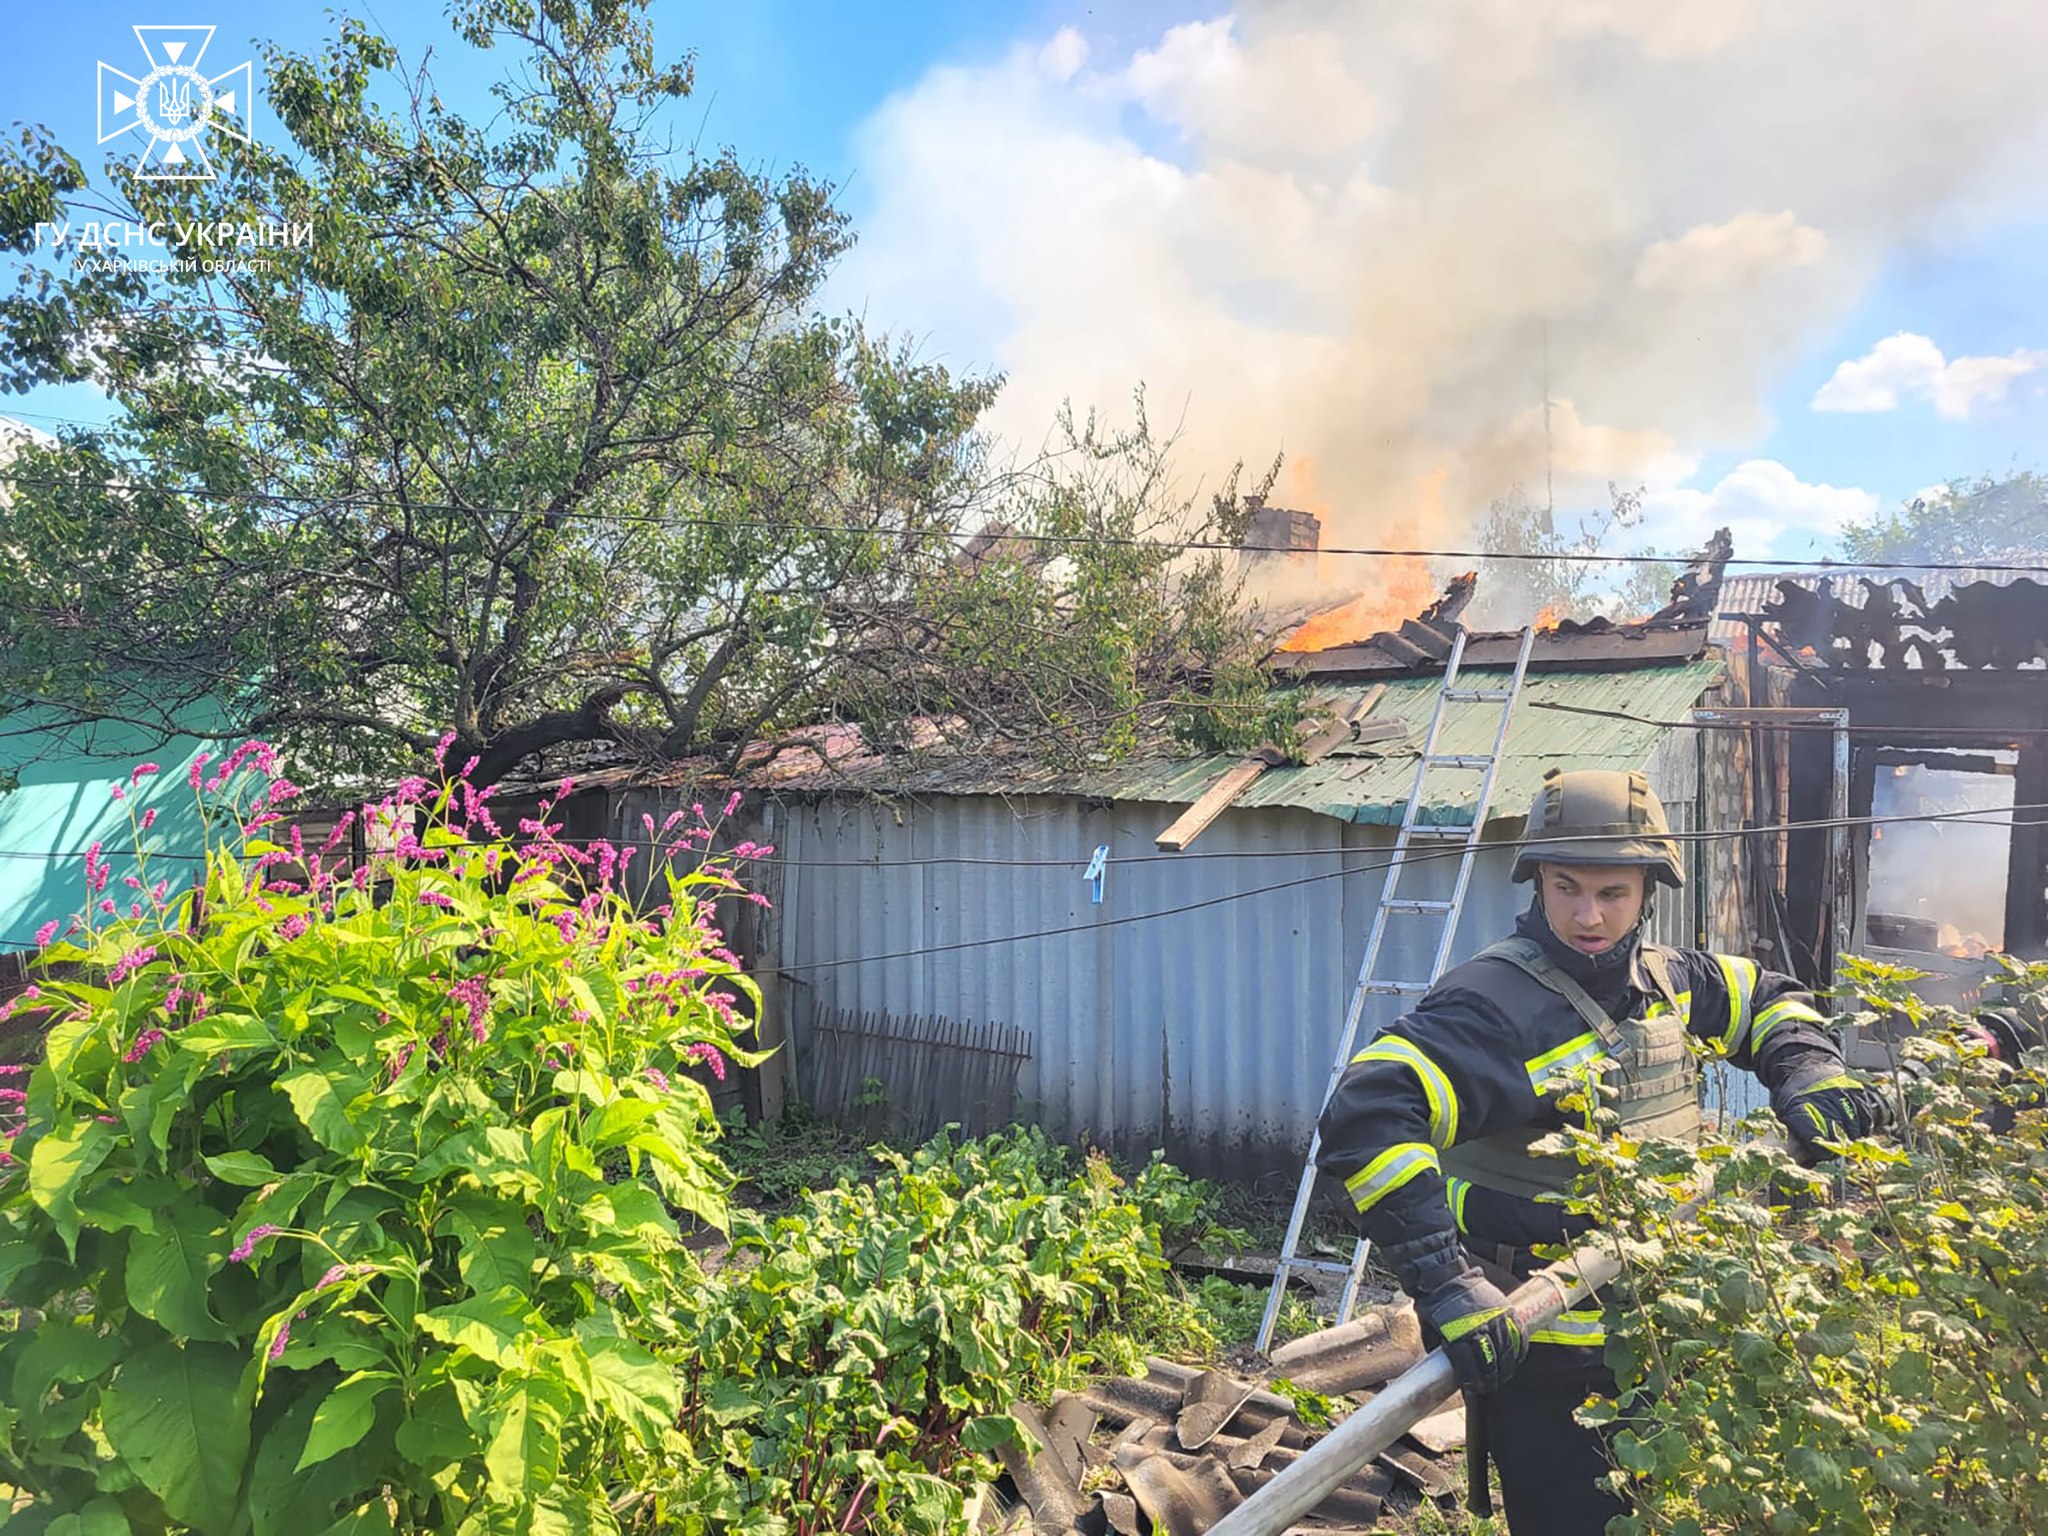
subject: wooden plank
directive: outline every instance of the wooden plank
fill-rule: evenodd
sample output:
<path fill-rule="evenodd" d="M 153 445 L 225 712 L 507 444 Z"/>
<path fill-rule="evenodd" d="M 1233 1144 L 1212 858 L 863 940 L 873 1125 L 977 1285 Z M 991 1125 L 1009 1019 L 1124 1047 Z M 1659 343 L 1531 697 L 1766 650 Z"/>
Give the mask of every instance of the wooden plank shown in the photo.
<path fill-rule="evenodd" d="M 1155 846 L 1168 851 L 1181 851 L 1225 809 L 1239 797 L 1270 764 L 1265 755 L 1254 754 L 1246 757 L 1217 780 L 1170 826 L 1155 837 Z"/>

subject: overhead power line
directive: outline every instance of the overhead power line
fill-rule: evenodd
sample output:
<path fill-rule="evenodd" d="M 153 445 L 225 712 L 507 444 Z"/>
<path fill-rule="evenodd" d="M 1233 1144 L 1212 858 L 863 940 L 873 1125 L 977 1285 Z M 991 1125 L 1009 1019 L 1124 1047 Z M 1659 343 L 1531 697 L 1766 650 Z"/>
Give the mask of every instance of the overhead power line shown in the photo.
<path fill-rule="evenodd" d="M 1744 828 L 1675 830 L 1668 834 L 1675 840 L 1703 842 L 1756 835 L 1928 821 L 1933 822 L 2040 812 L 2048 818 L 2048 802 L 1971 810 L 1765 822 Z M 1087 857 L 1017 858 L 976 855 L 932 855 L 902 858 L 812 859 L 773 854 L 743 858 L 743 865 L 793 865 L 809 868 L 993 867 L 1065 869 L 1087 864 Z M 1111 867 L 1156 863 L 1185 864 L 1202 860 L 1333 857 L 1377 852 L 1372 846 L 1339 845 L 1276 849 L 1196 850 L 1111 855 L 1106 862 Z M 204 854 L 100 846 L 101 859 L 144 857 L 153 862 L 200 863 Z M 617 848 L 671 848 L 674 840 L 627 836 L 599 839 L 566 836 L 557 840 L 580 848 L 602 840 Z M 43 861 L 84 859 L 88 849 L 38 851 L 0 849 L 0 859 Z M 1461 850 L 1455 845 L 1448 848 L 1422 848 L 1409 851 L 1406 862 L 1418 863 L 1459 856 Z M 1389 867 L 1378 862 L 1335 873 L 1359 873 Z M 1376 831 L 1394 831 L 1392 823 L 1359 823 Z M 1560 842 L 1575 840 L 1569 835 L 1546 840 Z M 714 850 L 705 857 L 718 857 L 731 852 Z M 1595 834 L 1585 840 L 1604 840 Z"/>
<path fill-rule="evenodd" d="M 592 521 L 618 525 L 752 529 L 956 542 L 973 534 L 968 530 L 851 525 L 795 519 L 759 519 L 614 512 L 580 508 L 548 510 L 395 498 L 268 492 L 223 492 L 200 487 L 170 487 L 125 480 L 56 479 L 16 474 L 5 477 L 22 486 L 152 493 L 198 500 L 261 506 L 309 505 L 341 510 L 391 510 L 459 516 L 488 516 Z M 1093 534 L 1033 534 L 1002 531 L 1000 542 L 1053 547 L 1089 547 L 1143 549 L 1164 553 L 1206 552 L 1443 560 L 1449 562 L 1559 562 L 1585 564 L 1692 564 L 1700 558 L 1696 551 L 1658 553 L 1539 552 L 1373 546 L 1330 546 L 1311 551 L 1285 551 L 1218 540 L 1163 540 Z M 1850 575 L 1865 571 L 1966 572 L 2048 576 L 2048 564 L 1804 560 L 1732 556 L 1720 565 Z"/>
<path fill-rule="evenodd" d="M 1135 923 L 1165 919 L 1234 902 L 1327 881 L 1387 871 L 1395 860 L 1382 858 L 1206 898 L 1199 901 L 1082 924 L 987 937 L 901 951 L 777 967 L 788 972 L 836 968 L 1050 938 L 1088 934 Z M 1793 832 L 1901 824 L 1954 822 L 2013 827 L 2026 812 L 2048 816 L 2048 801 L 1989 809 L 1769 822 L 1745 828 L 1674 831 L 1668 835 L 1680 843 L 1699 843 Z M 813 861 L 785 856 L 745 861 L 797 866 L 883 868 L 966 860 Z M 1404 863 L 1419 864 L 1463 856 L 1464 847 L 1456 845 L 1407 853 Z M 1291 851 L 1287 856 L 1303 858 L 1340 856 L 1368 850 L 1333 847 Z M 1111 865 L 1189 858 L 1185 853 L 1109 860 Z M 38 855 L 9 850 L 0 857 L 33 858 L 83 857 L 83 853 Z M 1546 838 L 1547 842 L 1605 841 L 1601 836 L 1588 834 Z M 1085 859 L 1034 861 L 1051 867 L 1078 869 Z M 201 855 L 148 855 L 185 862 L 197 862 Z M 1033 861 L 975 860 L 981 863 L 1026 866 Z M 103 850 L 102 857 L 132 856 L 132 850 Z M 0 941 L 25 946 L 33 941 L 19 936 Z M 646 839 L 626 839 L 635 846 L 649 846 Z M 1217 853 L 1207 857 L 1240 857 L 1244 855 Z"/>

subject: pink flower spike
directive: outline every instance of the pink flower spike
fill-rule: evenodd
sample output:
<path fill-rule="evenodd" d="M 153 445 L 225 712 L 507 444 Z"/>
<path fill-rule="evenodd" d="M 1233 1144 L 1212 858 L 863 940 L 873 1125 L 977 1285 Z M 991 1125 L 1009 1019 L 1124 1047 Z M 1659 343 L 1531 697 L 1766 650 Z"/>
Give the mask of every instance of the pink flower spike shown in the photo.
<path fill-rule="evenodd" d="M 111 797 L 118 802 L 126 799 L 126 789 L 117 781 L 110 787 Z"/>
<path fill-rule="evenodd" d="M 152 826 L 158 815 L 158 808 L 152 807 L 145 811 L 140 823 L 141 829 L 146 831 Z"/>
<path fill-rule="evenodd" d="M 728 817 L 734 814 L 742 802 L 742 791 L 734 790 L 727 802 L 723 814 Z"/>
<path fill-rule="evenodd" d="M 151 1049 L 165 1037 L 162 1029 L 150 1028 L 141 1032 L 132 1046 L 123 1056 L 124 1063 L 134 1064 L 148 1054 Z"/>
<path fill-rule="evenodd" d="M 652 1082 L 664 1093 L 672 1091 L 668 1077 L 659 1067 L 649 1066 L 646 1070 L 646 1076 Z"/>
<path fill-rule="evenodd" d="M 288 1319 L 280 1328 L 268 1351 L 268 1360 L 274 1364 L 282 1355 L 290 1342 L 291 1324 Z"/>
<path fill-rule="evenodd" d="M 262 1223 L 250 1229 L 241 1242 L 230 1252 L 229 1259 L 230 1263 L 245 1263 L 252 1257 L 256 1245 L 261 1241 L 277 1233 L 281 1228 L 273 1223 Z"/>
<path fill-rule="evenodd" d="M 722 1082 L 726 1076 L 726 1062 L 720 1051 L 708 1042 L 697 1042 L 686 1046 L 683 1053 L 686 1057 L 704 1062 L 711 1070 L 715 1079 Z M 714 999 L 721 995 L 711 994 Z"/>
<path fill-rule="evenodd" d="M 104 915 L 115 916 L 118 912 L 115 902 L 109 897 L 100 902 L 99 909 Z"/>
<path fill-rule="evenodd" d="M 159 950 L 151 946 L 131 950 L 119 957 L 108 972 L 108 985 L 114 986 L 155 959 Z"/>
<path fill-rule="evenodd" d="M 453 904 L 452 899 L 444 893 L 429 891 L 421 893 L 418 898 L 419 904 L 440 908 L 451 908 Z"/>
<path fill-rule="evenodd" d="M 433 754 L 437 769 L 445 769 L 446 755 L 456 739 L 457 733 L 454 729 L 448 729 L 439 740 Z"/>
<path fill-rule="evenodd" d="M 59 925 L 58 920 L 52 919 L 37 929 L 34 938 L 38 949 L 46 948 L 55 938 Z"/>
<path fill-rule="evenodd" d="M 146 762 L 139 765 L 132 771 L 130 784 L 138 783 L 142 778 L 160 773 L 160 766 L 154 762 Z"/>
<path fill-rule="evenodd" d="M 315 1289 L 323 1289 L 348 1277 L 352 1270 L 350 1265 L 338 1262 L 325 1272 L 317 1284 Z"/>
<path fill-rule="evenodd" d="M 339 845 L 352 823 L 356 813 L 351 809 L 339 819 L 320 851 L 324 854 L 333 852 Z"/>
<path fill-rule="evenodd" d="M 206 765 L 211 759 L 212 754 L 208 752 L 200 752 L 191 764 L 187 776 L 192 789 L 197 792 L 201 787 Z"/>

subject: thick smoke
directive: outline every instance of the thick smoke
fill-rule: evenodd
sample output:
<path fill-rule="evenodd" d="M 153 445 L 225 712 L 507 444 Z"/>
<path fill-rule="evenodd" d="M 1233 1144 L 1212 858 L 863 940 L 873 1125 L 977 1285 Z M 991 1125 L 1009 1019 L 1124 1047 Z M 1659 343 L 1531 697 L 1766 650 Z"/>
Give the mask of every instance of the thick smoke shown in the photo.
<path fill-rule="evenodd" d="M 1551 482 L 1561 514 L 1604 503 L 1608 480 L 1651 487 L 1644 542 L 1666 548 L 1697 542 L 1729 509 L 1681 483 L 1709 451 L 1741 448 L 1766 430 L 1765 393 L 1776 372 L 1839 322 L 1891 257 L 1979 230 L 2039 198 L 2048 7 L 2037 0 L 1431 0 L 1270 4 L 1129 37 L 1062 29 L 985 66 L 937 68 L 868 123 L 859 156 L 861 243 L 842 292 L 876 319 L 920 324 L 930 353 L 1010 375 L 995 423 L 1024 448 L 1037 447 L 1060 399 L 1119 411 L 1142 380 L 1155 421 L 1181 427 L 1184 465 L 1212 483 L 1231 462 L 1285 451 L 1314 478 L 1284 478 L 1275 497 L 1319 512 L 1325 543 L 1462 542 L 1491 500 L 1519 483 L 1541 505 Z M 1775 465 L 1748 478 L 1780 499 L 1736 506 L 1739 546 L 1803 525 L 1819 533 L 1868 504 L 1859 492 L 1805 484 Z"/>

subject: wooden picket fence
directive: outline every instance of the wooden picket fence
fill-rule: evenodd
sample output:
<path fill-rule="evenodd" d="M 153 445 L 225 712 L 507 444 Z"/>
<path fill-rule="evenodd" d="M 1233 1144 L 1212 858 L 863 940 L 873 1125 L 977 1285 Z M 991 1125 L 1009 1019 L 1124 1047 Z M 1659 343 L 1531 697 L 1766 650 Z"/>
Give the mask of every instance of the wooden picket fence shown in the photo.
<path fill-rule="evenodd" d="M 799 1066 L 799 1088 L 806 1102 L 819 1114 L 872 1135 L 922 1140 L 949 1123 L 958 1123 L 967 1135 L 983 1135 L 1014 1121 L 1018 1074 L 1032 1055 L 1030 1035 L 1023 1029 L 999 1023 L 965 1023 L 934 1015 L 907 1016 L 848 1010 L 816 1010 Z"/>

